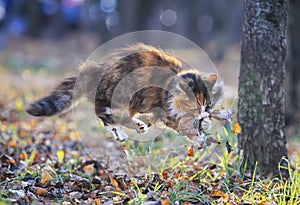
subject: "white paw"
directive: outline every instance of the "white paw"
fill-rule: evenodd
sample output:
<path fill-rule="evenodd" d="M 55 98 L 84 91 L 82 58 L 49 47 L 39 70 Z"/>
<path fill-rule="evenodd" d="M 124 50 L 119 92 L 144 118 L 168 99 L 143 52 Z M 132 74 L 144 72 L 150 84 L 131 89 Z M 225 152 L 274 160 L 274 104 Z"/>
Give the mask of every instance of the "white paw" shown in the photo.
<path fill-rule="evenodd" d="M 122 142 L 128 139 L 128 137 L 126 133 L 122 131 L 123 130 L 119 127 L 121 126 L 116 125 L 107 125 L 109 126 L 105 126 L 106 130 L 110 133 L 111 133 L 114 138 L 119 141 Z"/>
<path fill-rule="evenodd" d="M 203 119 L 202 120 L 200 125 L 203 130 L 207 130 L 211 129 L 212 125 L 212 122 L 208 117 Z"/>
<path fill-rule="evenodd" d="M 146 133 L 148 130 L 148 126 L 142 121 L 138 119 L 134 118 L 132 120 L 134 124 L 135 128 L 136 129 L 138 133 Z"/>
<path fill-rule="evenodd" d="M 210 116 L 210 113 L 203 111 L 203 113 L 202 111 L 198 117 L 199 121 L 200 120 L 204 118 L 206 118 Z"/>
<path fill-rule="evenodd" d="M 211 129 L 212 125 L 212 122 L 209 116 L 210 116 L 210 113 L 206 112 L 202 112 L 199 116 L 198 118 L 201 124 L 200 123 L 200 128 L 202 128 L 202 130 L 207 130 Z"/>

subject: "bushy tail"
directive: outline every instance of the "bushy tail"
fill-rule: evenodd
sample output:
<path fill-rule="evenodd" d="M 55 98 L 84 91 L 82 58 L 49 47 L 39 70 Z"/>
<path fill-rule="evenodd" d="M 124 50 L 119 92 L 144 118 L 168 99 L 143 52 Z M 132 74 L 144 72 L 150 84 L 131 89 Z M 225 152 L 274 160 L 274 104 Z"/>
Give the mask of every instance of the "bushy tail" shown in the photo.
<path fill-rule="evenodd" d="M 35 116 L 49 116 L 54 115 L 58 113 L 60 113 L 71 108 L 73 95 L 73 90 L 75 85 L 76 79 L 76 77 L 69 77 L 71 78 L 67 78 L 56 87 L 49 95 L 42 98 L 30 104 L 28 108 L 26 110 L 28 114 Z"/>
<path fill-rule="evenodd" d="M 72 107 L 72 103 L 78 101 L 84 94 L 91 101 L 93 102 L 95 93 L 98 85 L 99 80 L 102 74 L 102 69 L 98 69 L 104 66 L 93 61 L 86 61 L 80 65 L 79 70 L 80 71 L 77 77 L 73 77 L 67 78 L 60 83 L 49 95 L 38 100 L 30 104 L 26 110 L 28 114 L 35 116 L 50 116 L 68 111 Z M 76 92 L 74 89 L 76 82 Z"/>

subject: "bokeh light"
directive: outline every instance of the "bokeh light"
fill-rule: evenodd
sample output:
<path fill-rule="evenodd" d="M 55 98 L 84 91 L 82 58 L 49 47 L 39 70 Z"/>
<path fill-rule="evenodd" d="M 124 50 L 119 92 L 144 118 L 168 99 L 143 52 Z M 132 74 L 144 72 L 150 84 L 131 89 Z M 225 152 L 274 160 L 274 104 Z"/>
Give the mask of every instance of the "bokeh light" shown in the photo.
<path fill-rule="evenodd" d="M 0 21 L 5 17 L 6 11 L 4 2 L 0 0 Z"/>
<path fill-rule="evenodd" d="M 108 30 L 110 30 L 114 27 L 115 27 L 119 24 L 120 20 L 120 16 L 119 12 L 115 11 L 110 13 L 109 13 L 106 19 L 106 25 Z"/>
<path fill-rule="evenodd" d="M 200 16 L 197 21 L 197 27 L 199 31 L 204 33 L 208 33 L 212 31 L 214 25 L 214 21 L 212 17 L 207 15 L 202 15 L 204 16 Z"/>
<path fill-rule="evenodd" d="M 163 25 L 168 26 L 172 26 L 176 23 L 177 19 L 177 15 L 175 11 L 171 9 L 166 9 L 162 11 L 160 15 L 160 20 Z"/>
<path fill-rule="evenodd" d="M 17 18 L 13 19 L 9 27 L 9 33 L 14 36 L 18 36 L 24 33 L 25 32 L 27 27 L 25 19 L 20 17 L 15 17 Z"/>
<path fill-rule="evenodd" d="M 60 6 L 59 3 L 54 0 L 44 0 L 43 2 L 42 0 L 42 5 L 43 13 L 49 16 L 53 15 L 58 11 Z"/>
<path fill-rule="evenodd" d="M 117 3 L 117 1 L 115 0 L 100 0 L 100 9 L 104 12 L 108 13 L 112 12 L 116 9 Z"/>
<path fill-rule="evenodd" d="M 93 4 L 89 6 L 88 10 L 90 19 L 94 20 L 95 21 L 99 19 L 100 17 L 101 19 L 101 12 L 98 4 Z"/>

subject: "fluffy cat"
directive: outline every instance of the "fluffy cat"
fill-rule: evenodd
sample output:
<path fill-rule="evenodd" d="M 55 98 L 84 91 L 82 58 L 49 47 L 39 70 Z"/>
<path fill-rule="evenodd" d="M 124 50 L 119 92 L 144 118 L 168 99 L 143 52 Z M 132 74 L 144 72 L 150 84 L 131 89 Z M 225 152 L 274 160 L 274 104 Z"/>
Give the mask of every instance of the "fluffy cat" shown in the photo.
<path fill-rule="evenodd" d="M 140 43 L 117 50 L 98 62 L 87 61 L 80 66 L 80 71 L 78 77 L 71 77 L 64 80 L 47 96 L 37 100 L 29 105 L 27 111 L 30 115 L 37 116 L 49 116 L 64 112 L 72 107 L 72 103 L 85 95 L 95 106 L 95 113 L 103 122 L 108 132 L 112 134 L 114 138 L 120 141 L 125 141 L 128 137 L 125 132 L 121 130 L 121 125 L 135 129 L 140 133 L 146 132 L 151 123 L 147 123 L 138 118 L 142 114 L 147 114 L 151 113 L 151 122 L 154 123 L 159 119 L 167 126 L 184 135 L 193 136 L 197 135 L 199 129 L 206 130 L 210 128 L 211 122 L 208 111 L 214 107 L 223 97 L 223 85 L 216 85 L 217 79 L 217 74 L 201 75 L 197 70 L 193 70 L 186 64 L 174 56 L 152 46 Z M 199 127 L 194 126 L 195 121 L 199 122 Z M 74 89 L 76 83 L 76 93 Z"/>

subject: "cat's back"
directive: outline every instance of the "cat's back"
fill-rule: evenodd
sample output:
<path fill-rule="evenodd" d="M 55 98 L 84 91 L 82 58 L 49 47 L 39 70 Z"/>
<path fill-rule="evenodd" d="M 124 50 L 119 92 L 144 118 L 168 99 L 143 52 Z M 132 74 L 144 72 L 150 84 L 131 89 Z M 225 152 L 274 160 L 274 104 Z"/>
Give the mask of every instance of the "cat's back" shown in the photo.
<path fill-rule="evenodd" d="M 182 70 L 182 62 L 177 58 L 168 52 L 150 45 L 148 45 L 141 43 L 131 45 L 117 50 L 109 55 L 103 64 L 107 64 L 104 66 L 108 66 L 111 68 L 107 68 L 110 72 L 117 71 L 126 73 L 131 72 L 137 69 L 141 69 L 145 67 L 160 67 L 169 70 L 173 72 L 178 73 Z"/>

